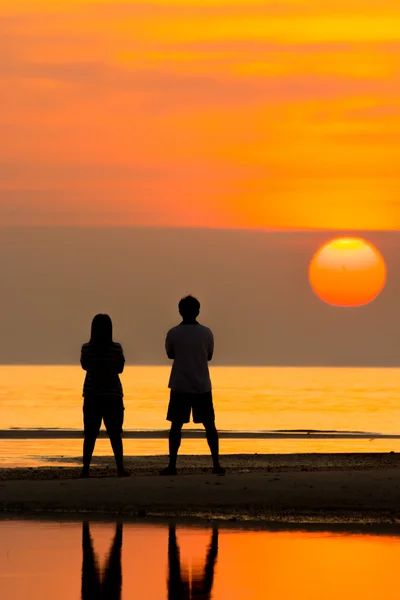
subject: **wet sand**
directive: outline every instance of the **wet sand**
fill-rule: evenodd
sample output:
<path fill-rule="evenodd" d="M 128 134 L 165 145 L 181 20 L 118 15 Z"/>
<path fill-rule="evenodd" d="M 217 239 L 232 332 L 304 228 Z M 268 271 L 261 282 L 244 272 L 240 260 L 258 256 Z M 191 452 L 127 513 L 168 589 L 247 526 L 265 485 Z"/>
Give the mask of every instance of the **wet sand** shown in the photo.
<path fill-rule="evenodd" d="M 400 454 L 317 454 L 289 455 L 231 455 L 223 457 L 223 463 L 227 468 L 227 475 L 223 477 L 211 475 L 210 457 L 181 456 L 179 460 L 179 475 L 175 477 L 159 477 L 158 472 L 166 463 L 166 457 L 131 457 L 125 462 L 132 476 L 123 480 L 116 478 L 112 460 L 108 457 L 94 459 L 91 479 L 78 480 L 79 468 L 64 466 L 6 469 L 0 469 L 0 512 L 34 512 L 51 511 L 76 513 L 81 512 L 146 517 L 164 516 L 213 518 L 262 521 L 355 523 L 359 522 L 400 523 Z"/>

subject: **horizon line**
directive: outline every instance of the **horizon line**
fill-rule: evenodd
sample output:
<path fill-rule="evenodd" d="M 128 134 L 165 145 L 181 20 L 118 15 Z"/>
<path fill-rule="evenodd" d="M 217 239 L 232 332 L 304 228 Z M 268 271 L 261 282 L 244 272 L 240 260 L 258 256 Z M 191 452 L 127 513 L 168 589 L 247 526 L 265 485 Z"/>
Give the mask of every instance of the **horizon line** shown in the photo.
<path fill-rule="evenodd" d="M 358 233 L 362 232 L 369 233 L 400 233 L 400 228 L 387 228 L 389 229 L 346 227 L 339 228 L 319 227 L 279 227 L 257 226 L 217 226 L 195 225 L 146 225 L 134 224 L 130 225 L 122 224 L 114 224 L 110 225 L 98 224 L 37 224 L 33 225 L 25 224 L 0 224 L 0 229 L 67 229 L 120 230 L 142 229 L 155 230 L 187 230 L 216 231 L 240 231 L 274 233 L 329 233 L 342 232 L 347 233 L 351 232 Z"/>
<path fill-rule="evenodd" d="M 390 365 L 374 364 L 370 365 L 354 364 L 347 365 L 337 364 L 257 364 L 235 363 L 228 363 L 224 364 L 221 363 L 217 364 L 210 364 L 210 369 L 223 368 L 231 368 L 278 369 L 357 369 L 396 370 L 400 369 L 400 365 Z M 44 367 L 62 367 L 60 368 L 74 367 L 81 368 L 80 364 L 76 362 L 66 363 L 36 363 L 32 362 L 4 363 L 0 363 L 0 367 L 27 367 L 31 368 Z M 126 362 L 124 367 L 145 368 L 162 368 L 171 369 L 171 364 L 166 362 L 150 363 L 134 363 Z"/>

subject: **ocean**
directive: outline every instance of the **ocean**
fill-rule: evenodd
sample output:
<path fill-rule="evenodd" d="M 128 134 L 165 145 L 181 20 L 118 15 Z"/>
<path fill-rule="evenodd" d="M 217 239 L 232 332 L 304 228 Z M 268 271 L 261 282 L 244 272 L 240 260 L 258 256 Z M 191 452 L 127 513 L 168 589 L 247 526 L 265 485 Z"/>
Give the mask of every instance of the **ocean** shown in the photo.
<path fill-rule="evenodd" d="M 221 431 L 221 454 L 323 452 L 387 452 L 400 450 L 400 369 L 219 367 L 211 367 L 217 428 Z M 0 466 L 38 465 L 48 463 L 77 464 L 81 453 L 82 413 L 81 392 L 84 374 L 79 366 L 0 366 Z M 166 413 L 168 402 L 168 385 L 169 367 L 127 366 L 122 376 L 125 396 L 124 448 L 127 455 L 166 454 L 168 450 Z M 185 428 L 186 434 L 181 447 L 181 454 L 208 454 L 208 448 L 203 435 L 193 423 Z M 108 439 L 101 438 L 96 445 L 95 455 L 112 455 Z"/>

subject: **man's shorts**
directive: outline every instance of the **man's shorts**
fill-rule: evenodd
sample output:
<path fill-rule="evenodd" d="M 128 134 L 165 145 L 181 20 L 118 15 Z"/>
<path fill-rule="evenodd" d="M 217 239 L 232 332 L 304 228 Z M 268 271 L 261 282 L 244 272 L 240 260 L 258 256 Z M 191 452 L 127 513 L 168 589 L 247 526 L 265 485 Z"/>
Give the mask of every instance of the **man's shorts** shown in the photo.
<path fill-rule="evenodd" d="M 213 422 L 215 418 L 212 395 L 211 391 L 204 393 L 184 393 L 171 390 L 170 399 L 167 416 L 167 420 L 172 422 L 189 423 L 192 411 L 193 423 L 204 423 Z"/>

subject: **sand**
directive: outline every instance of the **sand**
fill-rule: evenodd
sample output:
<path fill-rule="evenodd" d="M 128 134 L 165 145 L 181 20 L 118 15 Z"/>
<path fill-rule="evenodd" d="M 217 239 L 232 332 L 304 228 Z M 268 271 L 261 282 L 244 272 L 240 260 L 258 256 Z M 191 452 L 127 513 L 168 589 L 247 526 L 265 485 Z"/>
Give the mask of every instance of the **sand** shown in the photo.
<path fill-rule="evenodd" d="M 95 459 L 91 478 L 86 480 L 78 479 L 79 469 L 68 467 L 51 467 L 0 469 L 0 512 L 5 513 L 22 511 L 26 513 L 51 511 L 70 513 L 88 512 L 143 517 L 196 517 L 214 519 L 290 522 L 391 523 L 400 522 L 400 454 L 361 454 L 247 455 L 232 455 L 222 457 L 228 474 L 222 478 L 211 474 L 209 457 L 182 456 L 179 460 L 180 474 L 174 477 L 158 477 L 158 470 L 166 464 L 166 457 L 130 457 L 126 462 L 132 476 L 123 480 L 116 477 L 114 467 L 109 458 Z"/>

